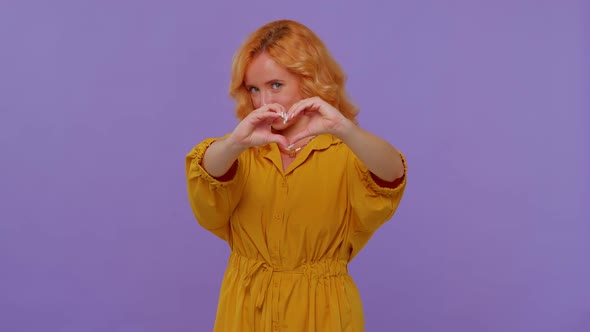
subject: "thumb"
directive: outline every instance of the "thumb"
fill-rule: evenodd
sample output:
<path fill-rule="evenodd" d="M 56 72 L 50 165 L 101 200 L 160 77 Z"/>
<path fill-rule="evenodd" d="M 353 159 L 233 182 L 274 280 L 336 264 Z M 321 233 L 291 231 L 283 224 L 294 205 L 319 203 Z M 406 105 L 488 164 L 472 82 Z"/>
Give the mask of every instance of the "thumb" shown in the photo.
<path fill-rule="evenodd" d="M 294 144 L 301 140 L 310 136 L 312 136 L 312 133 L 307 130 L 306 131 L 295 134 L 291 139 L 289 143 L 292 144 Z"/>

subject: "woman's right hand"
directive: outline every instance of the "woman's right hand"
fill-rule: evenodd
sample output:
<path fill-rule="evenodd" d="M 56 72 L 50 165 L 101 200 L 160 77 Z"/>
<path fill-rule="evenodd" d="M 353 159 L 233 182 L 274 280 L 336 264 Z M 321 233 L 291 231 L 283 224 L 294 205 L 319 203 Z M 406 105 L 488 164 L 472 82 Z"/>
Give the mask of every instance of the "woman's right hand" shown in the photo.
<path fill-rule="evenodd" d="M 287 140 L 284 136 L 272 132 L 271 127 L 272 121 L 282 121 L 281 113 L 286 113 L 285 109 L 279 104 L 269 104 L 261 107 L 251 112 L 241 121 L 228 138 L 232 143 L 244 149 L 251 147 L 265 145 L 273 142 L 287 147 L 289 145 Z"/>
<path fill-rule="evenodd" d="M 277 104 L 269 104 L 253 111 L 244 118 L 236 127 L 229 137 L 217 141 L 210 145 L 203 156 L 202 165 L 209 174 L 214 177 L 220 177 L 225 176 L 240 154 L 249 147 L 264 145 L 273 142 L 287 146 L 287 139 L 283 136 L 272 132 L 271 125 L 274 121 L 282 121 L 281 113 L 285 111 L 281 105 Z"/>

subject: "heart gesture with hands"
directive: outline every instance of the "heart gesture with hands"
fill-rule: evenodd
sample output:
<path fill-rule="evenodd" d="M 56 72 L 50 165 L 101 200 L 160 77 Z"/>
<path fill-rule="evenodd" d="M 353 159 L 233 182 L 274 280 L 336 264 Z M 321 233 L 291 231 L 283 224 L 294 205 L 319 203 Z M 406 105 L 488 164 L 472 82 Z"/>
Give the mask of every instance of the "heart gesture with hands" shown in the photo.
<path fill-rule="evenodd" d="M 338 136 L 343 133 L 351 122 L 346 118 L 334 107 L 318 97 L 303 99 L 293 104 L 287 112 L 282 105 L 276 103 L 263 106 L 253 111 L 240 122 L 231 135 L 233 142 L 243 148 L 264 145 L 274 142 L 288 148 L 304 138 L 321 134 L 328 133 Z M 283 135 L 283 130 L 273 130 L 273 124 L 287 128 L 291 133 L 288 138 Z"/>

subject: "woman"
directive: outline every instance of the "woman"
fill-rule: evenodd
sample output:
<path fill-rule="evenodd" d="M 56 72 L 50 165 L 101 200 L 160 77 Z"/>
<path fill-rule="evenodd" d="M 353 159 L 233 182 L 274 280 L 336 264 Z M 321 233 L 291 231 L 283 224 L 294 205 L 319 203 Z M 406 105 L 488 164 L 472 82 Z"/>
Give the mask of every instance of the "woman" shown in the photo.
<path fill-rule="evenodd" d="M 191 150 L 186 159 L 189 198 L 194 214 L 200 225 L 227 242 L 232 250 L 221 288 L 214 331 L 364 331 L 364 324 L 361 300 L 357 288 L 347 272 L 347 265 L 365 245 L 376 229 L 392 217 L 402 197 L 406 182 L 404 156 L 384 140 L 360 128 L 355 121 L 357 110 L 347 98 L 344 87 L 345 75 L 319 38 L 305 26 L 293 21 L 281 20 L 266 24 L 249 36 L 234 58 L 230 94 L 236 100 L 239 123 L 232 132 L 223 137 L 206 139 Z"/>

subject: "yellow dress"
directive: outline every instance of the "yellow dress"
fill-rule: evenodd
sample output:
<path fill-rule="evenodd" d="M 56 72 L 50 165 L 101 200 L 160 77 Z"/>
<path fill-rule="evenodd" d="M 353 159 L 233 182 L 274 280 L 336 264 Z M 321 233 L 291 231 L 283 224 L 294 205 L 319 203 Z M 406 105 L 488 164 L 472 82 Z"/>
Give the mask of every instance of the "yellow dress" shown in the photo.
<path fill-rule="evenodd" d="M 256 332 L 285 331 L 310 332 L 365 331 L 361 299 L 357 288 L 347 272 L 347 264 L 365 245 L 376 229 L 393 216 L 405 189 L 407 168 L 404 156 L 404 176 L 393 189 L 377 184 L 371 174 L 344 143 L 332 135 L 319 135 L 302 149 L 292 164 L 284 172 L 278 147 L 274 144 L 249 149 L 239 156 L 235 175 L 230 179 L 221 181 L 210 176 L 200 165 L 206 148 L 218 138 L 207 139 L 195 146 L 186 157 L 186 168 L 190 203 L 195 216 L 201 226 L 229 243 L 231 253 L 221 287 L 214 330 L 220 332 Z"/>

